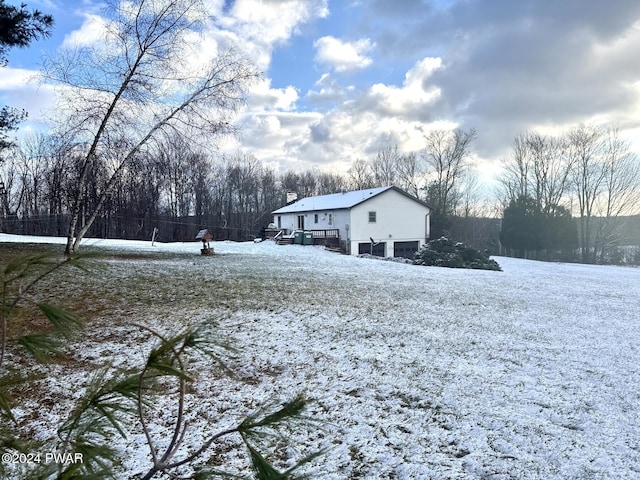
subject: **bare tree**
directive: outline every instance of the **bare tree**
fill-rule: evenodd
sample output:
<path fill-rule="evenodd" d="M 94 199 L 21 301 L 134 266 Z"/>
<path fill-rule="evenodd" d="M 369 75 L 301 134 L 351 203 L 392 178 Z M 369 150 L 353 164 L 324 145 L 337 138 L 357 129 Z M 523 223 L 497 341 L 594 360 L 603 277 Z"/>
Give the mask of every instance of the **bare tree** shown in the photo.
<path fill-rule="evenodd" d="M 69 205 L 69 201 L 68 197 L 70 180 L 70 173 L 73 169 L 74 157 L 74 145 L 65 141 L 65 139 L 55 135 L 48 135 L 42 139 L 47 144 L 46 148 L 48 152 L 46 159 L 47 166 L 45 179 L 46 187 L 46 196 L 49 219 L 49 226 L 48 234 L 58 236 L 63 234 L 65 227 L 63 217 L 68 210 Z"/>
<path fill-rule="evenodd" d="M 592 127 L 581 125 L 569 132 L 568 137 L 570 151 L 573 161 L 571 177 L 579 215 L 579 230 L 582 261 L 586 263 L 604 262 L 607 248 L 620 240 L 617 229 L 620 224 L 618 218 L 623 215 L 635 214 L 640 196 L 640 164 L 636 155 L 631 152 L 629 144 L 621 138 L 616 127 Z"/>
<path fill-rule="evenodd" d="M 19 185 L 19 200 L 12 214 L 21 216 L 22 228 L 23 233 L 55 235 L 61 234 L 62 218 L 67 206 L 67 190 L 68 180 L 74 168 L 73 146 L 66 143 L 58 136 L 47 134 L 32 134 L 21 141 L 12 153 L 11 162 L 8 166 L 7 173 L 13 168 L 14 173 L 19 175 L 8 184 L 12 187 L 8 189 L 9 193 L 16 194 Z"/>
<path fill-rule="evenodd" d="M 619 130 L 615 127 L 610 129 L 605 133 L 603 166 L 604 172 L 603 186 L 604 190 L 600 203 L 599 216 L 601 217 L 594 241 L 594 254 L 600 263 L 605 262 L 606 249 L 617 242 L 619 235 L 618 229 L 620 222 L 615 221 L 619 216 L 637 214 L 640 200 L 640 163 L 637 156 L 631 152 L 629 143 L 620 138 Z"/>
<path fill-rule="evenodd" d="M 388 146 L 379 150 L 375 158 L 371 163 L 371 170 L 373 177 L 374 184 L 377 186 L 390 186 L 396 184 L 397 171 L 400 154 L 397 145 L 392 146 L 394 147 Z"/>
<path fill-rule="evenodd" d="M 579 230 L 582 262 L 592 263 L 596 260 L 592 247 L 594 239 L 594 234 L 592 226 L 596 213 L 597 201 L 605 189 L 607 172 L 602 157 L 605 148 L 604 133 L 602 129 L 581 125 L 569 132 L 568 137 L 571 157 L 575 167 L 572 172 L 572 178 L 580 217 Z"/>
<path fill-rule="evenodd" d="M 271 212 L 276 209 L 280 208 L 282 205 L 283 192 L 276 172 L 270 168 L 264 168 L 260 184 L 261 200 L 260 209 L 263 213 L 259 219 L 257 219 L 269 224 L 272 218 Z"/>
<path fill-rule="evenodd" d="M 353 161 L 351 166 L 348 171 L 348 182 L 351 189 L 357 190 L 370 188 L 374 186 L 375 184 L 369 163 L 362 159 L 357 159 Z"/>
<path fill-rule="evenodd" d="M 24 191 L 20 182 L 19 168 L 19 164 L 14 153 L 0 163 L 0 183 L 3 187 L 0 193 L 0 206 L 2 210 L 1 219 L 7 218 L 8 224 L 11 220 L 11 217 L 16 215 L 22 204 L 24 196 Z M 5 225 L 3 228 L 7 228 Z"/>
<path fill-rule="evenodd" d="M 157 154 L 165 176 L 165 191 L 170 215 L 175 218 L 189 215 L 194 213 L 194 197 L 193 182 L 194 178 L 193 165 L 198 162 L 200 156 L 184 138 L 175 134 L 169 134 L 158 146 Z"/>
<path fill-rule="evenodd" d="M 565 139 L 545 136 L 535 133 L 528 135 L 527 141 L 533 160 L 533 170 L 535 198 L 544 213 L 549 213 L 563 202 L 569 189 L 569 176 L 573 166 L 573 160 L 568 154 L 568 147 Z"/>
<path fill-rule="evenodd" d="M 317 185 L 317 195 L 323 195 L 337 193 L 341 192 L 345 190 L 347 186 L 347 181 L 341 174 L 323 172 L 318 174 Z"/>
<path fill-rule="evenodd" d="M 481 191 L 478 175 L 476 170 L 468 167 L 461 177 L 460 182 L 460 200 L 457 205 L 455 213 L 458 217 L 469 218 L 475 216 L 480 216 L 480 212 L 475 210 L 479 208 L 480 199 L 480 189 Z"/>
<path fill-rule="evenodd" d="M 262 164 L 251 154 L 241 152 L 237 152 L 228 159 L 226 176 L 228 188 L 227 220 L 227 228 L 232 229 L 233 239 L 246 239 L 254 229 L 253 221 L 259 216 L 260 181 L 263 170 Z"/>
<path fill-rule="evenodd" d="M 604 160 L 606 173 L 605 182 L 607 192 L 605 206 L 605 216 L 632 215 L 638 213 L 640 192 L 640 162 L 637 155 L 631 152 L 630 143 L 621 138 L 618 129 L 614 127 L 608 130 L 605 142 L 605 156 Z"/>
<path fill-rule="evenodd" d="M 534 199 L 540 210 L 545 213 L 549 213 L 559 205 L 566 201 L 568 192 L 570 188 L 570 174 L 575 160 L 569 153 L 568 143 L 567 139 L 547 136 L 534 132 L 529 132 L 515 137 L 511 156 L 503 163 L 504 173 L 500 179 L 505 197 L 505 203 L 518 198 L 530 198 Z"/>
<path fill-rule="evenodd" d="M 102 224 L 101 228 L 103 236 L 110 236 L 115 234 L 118 238 L 126 238 L 147 239 L 152 238 L 154 228 L 156 228 L 162 209 L 162 200 L 169 196 L 167 192 L 172 192 L 171 173 L 168 152 L 163 149 L 157 153 L 141 155 L 137 155 L 123 171 L 103 208 L 103 214 L 96 224 Z"/>
<path fill-rule="evenodd" d="M 444 130 L 433 131 L 425 137 L 424 157 L 427 165 L 427 174 L 431 179 L 425 187 L 426 193 L 426 199 L 433 209 L 431 216 L 431 235 L 436 238 L 448 234 L 452 216 L 460 199 L 459 183 L 466 169 L 471 144 L 476 137 L 476 133 L 473 129 L 466 131 L 458 129 L 452 131 Z"/>
<path fill-rule="evenodd" d="M 298 186 L 297 191 L 299 198 L 303 198 L 313 196 L 317 194 L 317 177 L 316 173 L 310 170 L 306 170 L 301 174 L 299 175 Z"/>
<path fill-rule="evenodd" d="M 30 135 L 21 144 L 20 148 L 16 151 L 20 164 L 20 178 L 24 197 L 22 219 L 24 225 L 23 232 L 27 234 L 34 234 L 38 229 L 42 220 L 40 216 L 44 209 L 43 201 L 45 196 L 43 193 L 46 173 L 46 164 L 49 153 L 44 137 L 41 135 Z"/>
<path fill-rule="evenodd" d="M 298 186 L 300 182 L 300 176 L 298 173 L 291 171 L 286 171 L 281 177 L 281 182 L 285 192 L 294 192 L 298 195 Z M 302 197 L 299 194 L 298 197 Z M 281 200 L 284 201 L 284 198 Z"/>
<path fill-rule="evenodd" d="M 248 84 L 260 75 L 245 59 L 230 50 L 221 53 L 200 68 L 188 63 L 190 59 L 198 57 L 192 40 L 207 17 L 200 0 L 148 0 L 137 2 L 117 2 L 109 0 L 103 44 L 95 47 L 79 46 L 73 51 L 68 50 L 45 63 L 45 77 L 61 85 L 60 93 L 62 101 L 59 107 L 63 123 L 86 147 L 76 184 L 77 192 L 72 204 L 66 251 L 70 253 L 78 248 L 79 243 L 96 218 L 118 177 L 133 158 L 148 147 L 163 132 L 173 130 L 185 136 L 196 131 L 199 137 L 211 137 L 230 132 L 232 115 L 243 102 Z M 80 193 L 94 165 L 105 162 L 110 164 L 110 175 L 99 199 L 84 225 L 79 225 Z"/>
<path fill-rule="evenodd" d="M 529 196 L 530 184 L 531 157 L 526 134 L 520 134 L 515 137 L 510 156 L 502 162 L 504 172 L 500 179 L 502 186 L 503 194 L 502 203 L 506 205 L 512 200 L 519 198 L 525 198 Z"/>
<path fill-rule="evenodd" d="M 414 152 L 402 155 L 397 158 L 397 186 L 415 197 L 420 199 L 420 192 L 424 189 L 425 176 L 426 175 L 423 159 Z"/>
<path fill-rule="evenodd" d="M 435 130 L 425 137 L 425 147 L 424 152 L 427 163 L 434 177 L 429 187 L 430 194 L 429 199 L 437 214 L 445 216 L 453 212 L 457 201 L 456 194 L 456 187 L 466 167 L 466 161 L 470 153 L 470 147 L 477 135 L 474 128 L 467 131 L 457 129 L 452 131 L 444 130 Z"/>
<path fill-rule="evenodd" d="M 225 158 L 219 158 L 212 164 L 211 181 L 209 191 L 212 203 L 209 214 L 210 221 L 216 226 L 220 228 L 220 233 L 222 233 L 222 228 L 226 226 L 226 218 L 225 211 L 226 207 L 229 187 L 226 176 L 226 171 L 227 167 Z"/>

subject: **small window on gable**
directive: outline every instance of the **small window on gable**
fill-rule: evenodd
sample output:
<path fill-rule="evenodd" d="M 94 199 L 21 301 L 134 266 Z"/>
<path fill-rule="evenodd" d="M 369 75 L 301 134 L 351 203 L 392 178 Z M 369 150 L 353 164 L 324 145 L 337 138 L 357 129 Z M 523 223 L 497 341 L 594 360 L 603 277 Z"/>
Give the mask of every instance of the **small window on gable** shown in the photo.
<path fill-rule="evenodd" d="M 314 214 L 314 223 L 317 224 L 318 222 L 318 214 Z"/>
<path fill-rule="evenodd" d="M 369 223 L 376 223 L 376 212 L 374 211 L 370 211 L 369 213 L 368 211 Z"/>
<path fill-rule="evenodd" d="M 328 215 L 328 225 L 333 225 L 333 215 L 334 214 L 330 213 Z"/>

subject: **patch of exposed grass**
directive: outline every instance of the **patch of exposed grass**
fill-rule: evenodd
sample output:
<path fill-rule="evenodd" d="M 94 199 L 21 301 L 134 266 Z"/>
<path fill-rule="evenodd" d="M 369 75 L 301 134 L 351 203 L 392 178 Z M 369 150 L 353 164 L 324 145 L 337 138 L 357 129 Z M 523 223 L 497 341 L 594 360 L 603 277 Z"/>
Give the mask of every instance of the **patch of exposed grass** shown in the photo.
<path fill-rule="evenodd" d="M 0 243 L 0 265 L 4 266 L 11 260 L 18 256 L 23 256 L 31 254 L 44 253 L 57 253 L 62 254 L 62 248 L 57 245 L 44 244 L 14 243 Z"/>
<path fill-rule="evenodd" d="M 228 311 L 246 307 L 247 300 L 256 307 L 264 306 L 277 289 L 273 284 L 233 271 L 234 259 L 230 256 L 221 255 L 203 260 L 198 257 L 183 254 L 147 252 L 125 252 L 114 250 L 88 248 L 82 251 L 84 269 L 65 267 L 58 270 L 38 283 L 12 317 L 8 332 L 10 339 L 29 332 L 38 332 L 47 329 L 47 323 L 39 313 L 35 304 L 44 301 L 55 303 L 78 314 L 89 322 L 95 319 L 114 325 L 156 316 L 176 315 L 182 310 L 192 310 L 200 308 L 217 309 Z M 56 261 L 64 261 L 60 246 L 40 244 L 9 244 L 0 247 L 0 268 L 3 272 L 7 264 L 19 257 L 40 254 L 51 254 Z"/>
<path fill-rule="evenodd" d="M 291 308 L 300 310 L 333 304 L 337 298 L 346 295 L 338 285 L 327 287 L 326 280 L 307 276 L 302 283 L 297 273 L 286 267 L 266 271 L 259 258 L 254 268 L 246 259 L 234 254 L 218 255 L 206 258 L 191 254 L 148 252 L 130 252 L 100 248 L 84 248 L 82 252 L 84 269 L 65 267 L 46 278 L 30 294 L 24 308 L 14 320 L 10 336 L 14 337 L 29 331 L 39 331 L 47 326 L 35 308 L 35 301 L 45 301 L 57 304 L 77 314 L 91 325 L 124 325 L 131 322 L 164 319 L 168 322 L 186 320 L 204 310 L 208 314 L 225 316 L 238 311 L 258 311 L 276 314 Z M 17 256 L 39 253 L 50 253 L 64 259 L 59 245 L 4 244 L 0 254 L 0 269 Z"/>

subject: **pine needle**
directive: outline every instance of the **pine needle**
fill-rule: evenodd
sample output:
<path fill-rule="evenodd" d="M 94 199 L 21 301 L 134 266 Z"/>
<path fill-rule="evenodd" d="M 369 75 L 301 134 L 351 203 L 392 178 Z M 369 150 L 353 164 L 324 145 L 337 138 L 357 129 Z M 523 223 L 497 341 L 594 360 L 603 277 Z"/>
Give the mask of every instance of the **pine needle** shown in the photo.
<path fill-rule="evenodd" d="M 283 421 L 284 420 L 299 417 L 302 411 L 307 406 L 307 400 L 303 395 L 299 395 L 290 401 L 285 403 L 279 410 L 266 416 L 260 420 L 256 419 L 257 415 L 252 415 L 246 418 L 242 423 L 240 427 L 241 431 L 248 431 L 258 427 L 269 426 L 273 426 Z"/>
<path fill-rule="evenodd" d="M 36 333 L 34 334 L 26 335 L 19 338 L 18 342 L 25 350 L 28 353 L 34 357 L 36 361 L 43 363 L 50 362 L 55 357 L 59 357 L 64 355 L 62 351 L 60 339 L 54 335 L 47 333 Z"/>
<path fill-rule="evenodd" d="M 83 328 L 84 322 L 76 315 L 60 307 L 45 303 L 41 303 L 37 305 L 40 310 L 51 323 L 54 327 L 56 332 L 69 339 L 77 332 Z"/>

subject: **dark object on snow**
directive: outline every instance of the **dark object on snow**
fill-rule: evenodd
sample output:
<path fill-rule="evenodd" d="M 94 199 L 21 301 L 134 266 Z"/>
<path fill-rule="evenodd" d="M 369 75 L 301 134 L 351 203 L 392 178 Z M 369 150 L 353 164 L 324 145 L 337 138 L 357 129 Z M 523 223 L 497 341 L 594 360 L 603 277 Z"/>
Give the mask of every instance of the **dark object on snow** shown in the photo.
<path fill-rule="evenodd" d="M 490 259 L 488 253 L 479 251 L 467 246 L 460 242 L 454 242 L 446 237 L 442 237 L 438 239 L 430 241 L 419 250 L 415 256 L 414 264 L 428 266 L 437 266 L 455 268 L 462 268 L 479 269 L 501 271 L 499 264 L 494 260 Z"/>
<path fill-rule="evenodd" d="M 201 250 L 201 255 L 214 255 L 214 249 L 210 246 L 209 242 L 213 239 L 213 234 L 206 229 L 202 229 L 204 230 L 200 230 L 196 236 L 196 239 L 200 239 L 203 243 L 203 247 Z"/>

